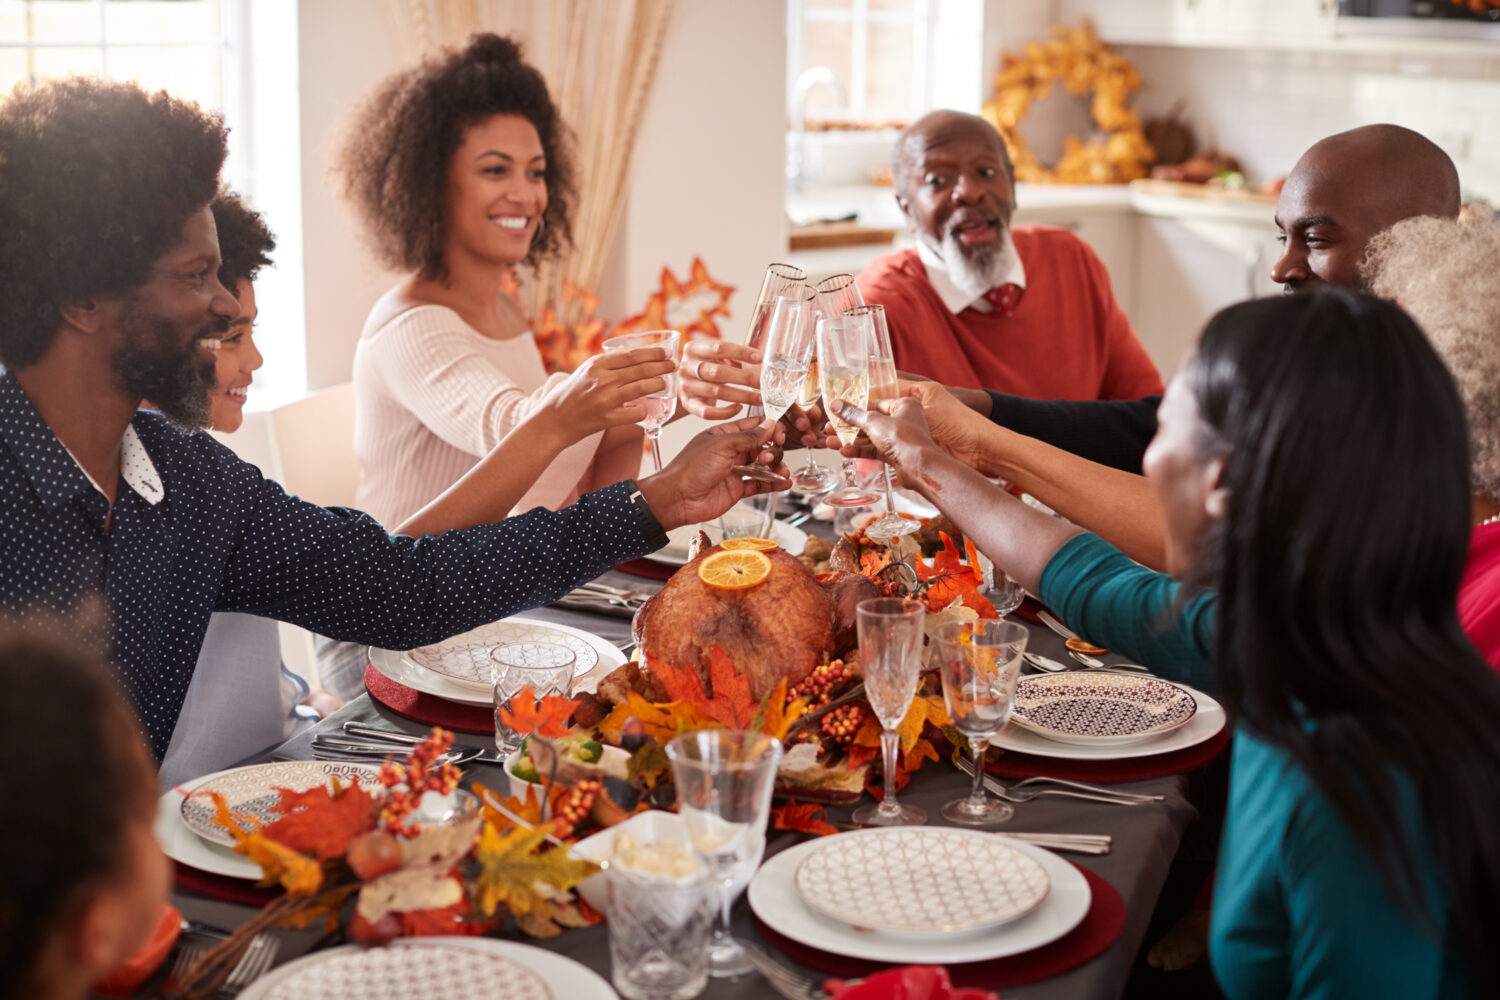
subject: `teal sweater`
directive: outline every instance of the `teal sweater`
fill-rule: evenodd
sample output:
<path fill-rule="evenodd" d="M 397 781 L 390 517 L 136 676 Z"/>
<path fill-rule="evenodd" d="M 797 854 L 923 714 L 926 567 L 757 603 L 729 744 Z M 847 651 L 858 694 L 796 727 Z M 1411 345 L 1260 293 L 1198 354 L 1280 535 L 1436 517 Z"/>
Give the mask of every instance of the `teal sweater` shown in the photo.
<path fill-rule="evenodd" d="M 1325 998 L 1348 997 L 1457 998 L 1471 995 L 1461 961 L 1442 947 L 1442 931 L 1419 927 L 1391 897 L 1349 827 L 1309 777 L 1283 753 L 1240 728 L 1233 743 L 1228 811 L 1221 844 L 1211 927 L 1210 956 L 1216 977 L 1229 998 Z M 1145 569 L 1095 535 L 1083 533 L 1062 545 L 1043 570 L 1039 598 L 1082 634 L 1145 665 L 1163 677 L 1213 691 L 1214 594 L 1195 596 L 1176 617 L 1170 613 L 1182 586 L 1168 576 Z M 1422 829 L 1414 830 L 1428 900 L 1441 900 L 1437 872 Z M 1422 817 L 1419 798 L 1409 781 L 1402 781 L 1400 819 L 1414 823 Z"/>

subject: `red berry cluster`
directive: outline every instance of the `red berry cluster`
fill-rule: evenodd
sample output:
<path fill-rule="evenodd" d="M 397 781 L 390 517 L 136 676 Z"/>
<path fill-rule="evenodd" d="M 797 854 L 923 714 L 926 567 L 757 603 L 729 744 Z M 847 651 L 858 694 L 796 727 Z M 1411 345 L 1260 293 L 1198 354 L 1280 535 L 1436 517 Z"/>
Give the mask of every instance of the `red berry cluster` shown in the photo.
<path fill-rule="evenodd" d="M 554 811 L 554 835 L 560 838 L 570 837 L 576 829 L 589 818 L 595 802 L 602 789 L 602 783 L 597 780 L 581 780 L 574 786 L 567 796 L 560 801 Z"/>
<path fill-rule="evenodd" d="M 816 667 L 788 693 L 791 698 L 799 698 L 805 701 L 810 709 L 815 709 L 829 702 L 841 686 L 853 679 L 853 674 L 845 665 L 843 659 L 836 659 Z"/>
<path fill-rule="evenodd" d="M 849 746 L 865 722 L 867 711 L 863 706 L 857 703 L 851 703 L 833 710 L 821 719 L 820 728 L 821 734 L 832 744 L 843 747 Z"/>
<path fill-rule="evenodd" d="M 417 828 L 404 826 L 405 817 L 413 811 L 426 792 L 435 791 L 447 795 L 457 788 L 461 777 L 461 770 L 450 763 L 436 764 L 437 759 L 452 746 L 454 733 L 435 726 L 428 739 L 413 749 L 404 761 L 387 760 L 380 769 L 379 782 L 389 790 L 381 811 L 380 820 L 391 833 L 411 835 L 418 832 Z"/>

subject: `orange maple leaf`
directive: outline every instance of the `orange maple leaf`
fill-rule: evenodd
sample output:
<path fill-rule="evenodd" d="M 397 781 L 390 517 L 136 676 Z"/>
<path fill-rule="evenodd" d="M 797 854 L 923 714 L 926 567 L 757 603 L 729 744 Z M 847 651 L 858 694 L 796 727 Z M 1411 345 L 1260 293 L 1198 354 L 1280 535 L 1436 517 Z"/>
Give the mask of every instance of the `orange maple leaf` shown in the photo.
<path fill-rule="evenodd" d="M 222 795 L 213 791 L 212 796 L 216 810 L 215 821 L 231 833 L 236 841 L 234 850 L 261 867 L 265 882 L 278 882 L 293 896 L 313 895 L 321 886 L 323 879 L 323 867 L 310 857 L 266 837 L 258 830 L 249 829 L 238 822 Z"/>
<path fill-rule="evenodd" d="M 502 796 L 486 786 L 476 784 L 471 787 L 481 801 L 486 822 L 503 831 L 516 824 L 516 819 L 534 827 L 542 822 L 542 805 L 537 797 L 535 784 L 527 783 L 524 798 Z M 512 815 L 508 817 L 497 808 L 497 804 Z"/>
<path fill-rule="evenodd" d="M 801 699 L 794 699 L 788 702 L 787 693 L 787 680 L 783 677 L 773 691 L 769 692 L 759 707 L 750 728 L 782 740 L 793 723 L 808 711 L 806 702 Z"/>
<path fill-rule="evenodd" d="M 374 827 L 377 814 L 378 800 L 363 789 L 356 778 L 346 786 L 335 778 L 332 792 L 326 784 L 299 792 L 284 788 L 278 789 L 281 800 L 272 808 L 282 816 L 261 828 L 260 834 L 297 851 L 312 855 L 322 862 L 342 855 L 356 837 Z"/>
<path fill-rule="evenodd" d="M 662 745 L 682 732 L 711 727 L 712 721 L 699 704 L 683 702 L 667 703 L 652 703 L 637 693 L 629 692 L 626 701 L 617 705 L 599 725 L 599 731 L 606 741 L 618 747 L 624 723 L 632 718 L 640 719 L 644 733 Z"/>
<path fill-rule="evenodd" d="M 944 548 L 935 554 L 930 566 L 917 557 L 913 568 L 918 578 L 924 585 L 921 596 L 929 611 L 940 611 L 949 606 L 956 600 L 975 611 L 980 617 L 997 618 L 998 614 L 991 603 L 979 593 L 984 581 L 978 567 L 978 554 L 971 541 L 965 537 L 965 546 L 968 558 L 967 563 L 947 533 L 939 531 Z"/>
<path fill-rule="evenodd" d="M 771 815 L 774 829 L 806 832 L 822 835 L 834 834 L 838 832 L 837 828 L 822 818 L 825 814 L 824 807 L 813 803 L 798 804 L 790 798 L 785 804 L 772 810 Z"/>
<path fill-rule="evenodd" d="M 710 677 L 714 693 L 710 699 L 697 672 L 691 668 L 678 668 L 663 664 L 651 663 L 652 674 L 663 684 L 673 702 L 684 702 L 701 707 L 708 718 L 730 728 L 748 729 L 761 704 L 752 696 L 749 678 L 736 670 L 731 660 L 716 643 L 710 654 Z"/>
<path fill-rule="evenodd" d="M 939 756 L 930 741 L 922 737 L 925 727 L 930 723 L 940 730 L 942 726 L 951 724 L 944 705 L 937 699 L 919 694 L 913 700 L 897 731 L 899 736 L 898 785 L 904 784 L 904 774 L 919 768 L 924 760 L 938 760 Z M 875 759 L 879 754 L 881 725 L 873 714 L 864 721 L 847 752 L 851 766 L 857 766 Z"/>
<path fill-rule="evenodd" d="M 528 686 L 521 689 L 511 699 L 508 707 L 503 706 L 497 709 L 502 722 L 515 732 L 525 735 L 537 735 L 548 738 L 559 738 L 569 733 L 568 722 L 579 703 L 562 695 L 548 695 L 538 700 L 534 691 Z"/>

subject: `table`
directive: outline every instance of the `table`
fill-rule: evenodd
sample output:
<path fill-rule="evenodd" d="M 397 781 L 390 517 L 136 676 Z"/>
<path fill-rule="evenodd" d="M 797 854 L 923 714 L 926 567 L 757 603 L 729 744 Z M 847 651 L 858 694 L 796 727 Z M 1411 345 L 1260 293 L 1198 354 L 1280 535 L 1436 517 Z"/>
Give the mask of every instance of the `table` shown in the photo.
<path fill-rule="evenodd" d="M 1103 877 L 1120 892 L 1127 906 L 1127 923 L 1119 939 L 1105 953 L 1064 975 L 1004 991 L 1007 1000 L 1058 997 L 1107 1000 L 1121 995 L 1181 837 L 1198 813 L 1186 797 L 1187 778 L 1175 776 L 1121 786 L 1133 791 L 1165 795 L 1163 803 L 1127 807 L 1067 799 L 1036 800 L 1014 806 L 1017 814 L 1008 826 L 1016 830 L 1112 834 L 1113 853 L 1102 857 L 1065 855 Z M 310 742 L 315 733 L 339 730 L 345 720 L 372 722 L 417 734 L 426 727 L 384 709 L 365 693 L 315 727 L 275 749 L 266 759 L 312 759 Z M 969 778 L 942 762 L 929 762 L 912 777 L 901 798 L 925 807 L 932 823 L 945 824 L 938 811 L 943 803 L 968 793 Z M 529 941 L 574 959 L 609 977 L 606 927 L 569 930 L 549 941 Z M 584 629 L 623 646 L 630 640 L 628 619 L 551 606 L 527 612 L 526 616 Z M 178 892 L 173 901 L 189 916 L 231 928 L 251 914 L 248 908 Z M 761 977 L 751 975 L 732 980 L 712 980 L 703 996 L 712 1000 L 737 1000 L 774 995 Z M 1068 658 L 1061 639 L 1041 627 L 1031 626 L 1030 648 L 1059 660 Z M 284 937 L 280 962 L 308 951 L 319 940 L 315 932 L 276 931 Z M 465 778 L 504 791 L 505 781 L 500 767 L 474 763 Z M 656 590 L 661 584 L 611 570 L 599 579 L 607 585 Z M 743 896 L 734 907 L 735 934 L 759 938 Z M 768 839 L 767 857 L 803 840 L 807 835 L 773 831 Z M 830 822 L 847 821 L 853 806 L 829 808 Z M 462 733 L 462 741 L 493 747 L 493 739 Z"/>

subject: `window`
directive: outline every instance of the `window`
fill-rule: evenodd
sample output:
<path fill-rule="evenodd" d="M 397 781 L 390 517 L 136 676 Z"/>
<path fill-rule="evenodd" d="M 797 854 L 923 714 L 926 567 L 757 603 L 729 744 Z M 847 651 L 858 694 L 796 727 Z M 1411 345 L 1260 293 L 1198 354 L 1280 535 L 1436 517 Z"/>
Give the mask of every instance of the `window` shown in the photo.
<path fill-rule="evenodd" d="M 791 115 L 795 121 L 805 110 L 805 121 L 813 128 L 874 128 L 904 124 L 926 110 L 928 93 L 928 38 L 930 22 L 930 0 L 790 0 L 788 7 L 788 91 Z"/>

